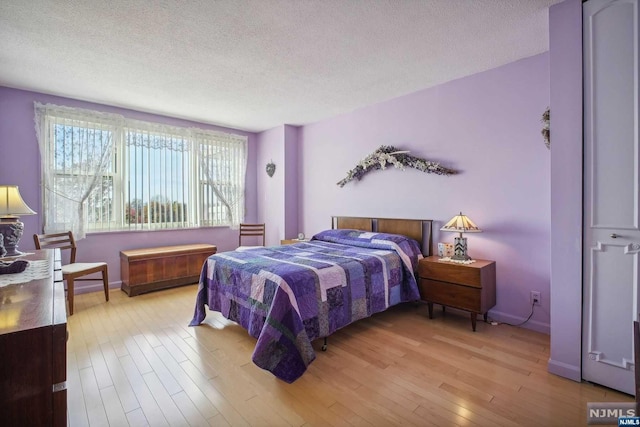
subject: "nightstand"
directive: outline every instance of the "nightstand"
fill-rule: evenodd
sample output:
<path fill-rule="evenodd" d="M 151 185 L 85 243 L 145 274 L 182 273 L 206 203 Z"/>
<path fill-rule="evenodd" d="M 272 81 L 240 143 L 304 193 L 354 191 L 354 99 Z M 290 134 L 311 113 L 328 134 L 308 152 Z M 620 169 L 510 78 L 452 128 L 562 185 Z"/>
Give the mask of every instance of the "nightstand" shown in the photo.
<path fill-rule="evenodd" d="M 487 318 L 487 312 L 496 304 L 496 265 L 494 261 L 486 260 L 477 260 L 469 265 L 443 261 L 439 261 L 440 257 L 432 256 L 420 260 L 418 268 L 419 274 L 419 287 L 421 299 L 428 303 L 429 318 L 433 318 L 433 303 L 444 306 L 448 306 L 470 312 L 471 324 L 474 332 L 476 328 L 476 320 L 477 314 L 483 314 L 485 322 Z"/>
<path fill-rule="evenodd" d="M 309 240 L 310 239 L 305 239 L 301 240 L 297 239 L 284 239 L 280 241 L 281 246 L 282 245 L 286 245 L 304 242 L 308 242 Z"/>

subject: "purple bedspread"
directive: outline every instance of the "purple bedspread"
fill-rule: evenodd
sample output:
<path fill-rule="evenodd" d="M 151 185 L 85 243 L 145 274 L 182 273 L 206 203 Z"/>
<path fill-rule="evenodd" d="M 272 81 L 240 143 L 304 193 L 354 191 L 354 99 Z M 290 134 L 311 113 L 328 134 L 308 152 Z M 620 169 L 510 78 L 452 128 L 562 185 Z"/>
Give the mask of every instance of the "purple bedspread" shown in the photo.
<path fill-rule="evenodd" d="M 244 327 L 257 341 L 252 358 L 255 364 L 287 382 L 292 382 L 301 376 L 316 356 L 311 344 L 314 339 L 328 336 L 338 329 L 399 303 L 419 299 L 419 293 L 416 281 L 417 262 L 422 257 L 418 242 L 398 235 L 347 230 L 327 230 L 314 236 L 312 240 L 291 245 L 219 253 L 208 258 L 202 270 L 193 319 L 189 326 L 199 325 L 206 317 L 205 305 Z"/>

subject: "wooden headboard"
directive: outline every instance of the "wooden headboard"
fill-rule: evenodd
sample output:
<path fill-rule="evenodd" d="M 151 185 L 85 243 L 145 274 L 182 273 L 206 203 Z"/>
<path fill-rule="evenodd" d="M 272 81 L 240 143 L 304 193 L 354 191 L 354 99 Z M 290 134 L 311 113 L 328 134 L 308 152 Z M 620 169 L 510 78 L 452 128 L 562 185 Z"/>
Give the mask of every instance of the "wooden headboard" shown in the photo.
<path fill-rule="evenodd" d="M 431 255 L 432 239 L 432 220 L 416 219 L 402 219 L 384 218 L 362 217 L 354 217 L 332 216 L 332 229 L 354 229 L 368 231 L 388 233 L 404 235 L 417 241 L 421 246 L 423 255 L 427 256 Z"/>

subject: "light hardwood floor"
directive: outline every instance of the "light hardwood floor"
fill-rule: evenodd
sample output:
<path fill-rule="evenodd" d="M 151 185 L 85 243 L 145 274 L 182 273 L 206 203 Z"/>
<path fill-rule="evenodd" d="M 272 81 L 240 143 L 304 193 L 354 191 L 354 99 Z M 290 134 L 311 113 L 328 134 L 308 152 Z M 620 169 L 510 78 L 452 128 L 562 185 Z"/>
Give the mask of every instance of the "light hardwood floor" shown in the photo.
<path fill-rule="evenodd" d="M 425 304 L 406 304 L 360 321 L 339 331 L 330 337 L 327 352 L 320 352 L 321 341 L 315 342 L 317 357 L 303 376 L 292 384 L 286 384 L 251 363 L 251 356 L 255 341 L 245 330 L 211 311 L 200 327 L 187 327 L 192 316 L 197 286 L 193 285 L 129 298 L 121 291 L 112 290 L 110 303 L 100 292 L 76 295 L 74 315 L 68 319 L 68 405 L 70 426 L 181 426 L 185 425 L 240 426 L 352 426 L 502 425 L 567 426 L 586 425 L 586 402 L 632 402 L 632 397 L 590 384 L 580 384 L 547 373 L 546 367 L 549 354 L 549 337 L 529 330 L 502 325 L 494 326 L 479 322 L 477 333 L 471 331 L 468 315 L 449 311 L 444 315 L 437 309 L 433 321 L 427 318 Z"/>

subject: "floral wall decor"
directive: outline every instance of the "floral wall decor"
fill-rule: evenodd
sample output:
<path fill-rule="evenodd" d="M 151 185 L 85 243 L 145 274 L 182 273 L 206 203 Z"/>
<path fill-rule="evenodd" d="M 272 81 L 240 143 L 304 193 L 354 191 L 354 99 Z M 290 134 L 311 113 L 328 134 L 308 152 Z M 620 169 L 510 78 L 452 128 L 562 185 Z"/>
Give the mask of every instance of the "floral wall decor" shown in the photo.
<path fill-rule="evenodd" d="M 548 106 L 547 108 L 542 115 L 541 123 L 542 122 L 543 123 L 543 127 L 541 131 L 545 144 L 548 149 L 550 149 L 550 109 Z"/>
<path fill-rule="evenodd" d="M 274 174 L 276 169 L 276 165 L 274 164 L 272 160 L 266 166 L 266 172 L 269 177 L 272 177 Z"/>
<path fill-rule="evenodd" d="M 396 168 L 403 170 L 407 167 L 414 168 L 427 173 L 434 173 L 440 175 L 449 175 L 456 174 L 457 171 L 441 166 L 438 162 L 431 161 L 410 155 L 408 151 L 404 151 L 392 146 L 385 146 L 383 145 L 365 158 L 354 168 L 348 172 L 346 177 L 337 183 L 340 187 L 355 179 L 359 181 L 365 174 L 371 171 L 381 169 L 385 169 L 388 164 L 392 165 Z"/>

